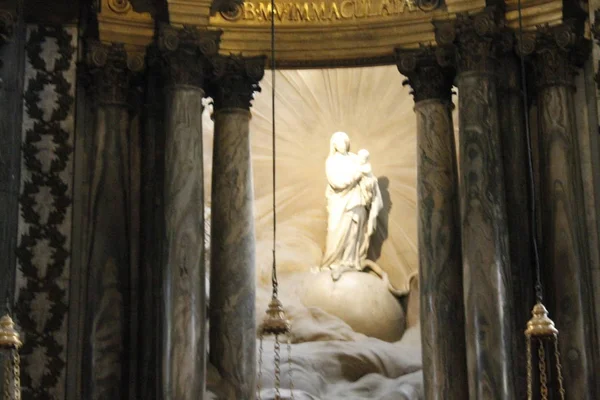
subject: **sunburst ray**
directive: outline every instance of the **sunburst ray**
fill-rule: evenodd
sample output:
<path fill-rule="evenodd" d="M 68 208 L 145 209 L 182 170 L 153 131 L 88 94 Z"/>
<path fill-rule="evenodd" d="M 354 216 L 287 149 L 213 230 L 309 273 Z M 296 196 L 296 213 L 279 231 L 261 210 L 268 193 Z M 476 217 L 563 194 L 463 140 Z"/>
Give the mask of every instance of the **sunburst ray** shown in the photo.
<path fill-rule="evenodd" d="M 418 271 L 417 212 L 416 195 L 416 118 L 413 110 L 414 104 L 408 88 L 402 86 L 403 78 L 393 66 L 320 70 L 289 70 L 277 72 L 276 114 L 277 136 L 276 172 L 279 268 L 283 270 L 306 270 L 320 262 L 326 237 L 325 166 L 331 133 L 342 130 L 349 134 L 353 151 L 364 147 L 370 151 L 374 173 L 380 178 L 387 204 L 384 225 L 387 231 L 378 233 L 383 243 L 377 262 L 388 273 L 393 284 L 399 289 L 408 290 L 409 279 Z M 268 72 L 261 83 L 262 91 L 255 96 L 250 128 L 254 183 L 258 270 L 261 278 L 268 278 L 271 259 L 272 212 L 271 129 L 271 76 Z M 204 137 L 205 187 L 207 202 L 210 205 L 210 180 L 212 157 L 213 124 L 208 109 L 204 117 Z"/>

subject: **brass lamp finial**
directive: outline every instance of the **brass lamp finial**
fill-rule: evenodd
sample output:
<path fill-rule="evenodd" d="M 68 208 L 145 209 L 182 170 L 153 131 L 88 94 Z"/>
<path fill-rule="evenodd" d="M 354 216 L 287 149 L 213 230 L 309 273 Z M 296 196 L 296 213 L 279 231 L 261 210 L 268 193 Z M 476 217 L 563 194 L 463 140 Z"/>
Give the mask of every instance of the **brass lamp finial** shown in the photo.
<path fill-rule="evenodd" d="M 533 317 L 529 320 L 527 324 L 527 328 L 525 334 L 530 337 L 541 337 L 556 336 L 558 333 L 553 321 L 548 317 L 548 311 L 542 303 L 538 302 L 533 308 L 532 313 Z"/>
<path fill-rule="evenodd" d="M 7 314 L 0 318 L 0 348 L 10 348 L 19 349 L 22 345 L 19 334 L 15 328 L 14 322 L 11 317 Z"/>
<path fill-rule="evenodd" d="M 260 333 L 263 335 L 287 335 L 290 331 L 290 322 L 287 318 L 281 302 L 278 298 L 274 297 L 271 301 L 266 312 L 267 316 L 260 327 Z"/>

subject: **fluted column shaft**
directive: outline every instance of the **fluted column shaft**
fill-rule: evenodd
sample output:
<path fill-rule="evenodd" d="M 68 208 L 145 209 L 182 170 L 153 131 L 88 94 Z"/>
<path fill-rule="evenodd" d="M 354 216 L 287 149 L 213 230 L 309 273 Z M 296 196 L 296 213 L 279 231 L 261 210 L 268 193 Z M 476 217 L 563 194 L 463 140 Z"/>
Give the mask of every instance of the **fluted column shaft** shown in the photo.
<path fill-rule="evenodd" d="M 212 84 L 211 95 L 214 100 L 214 138 L 211 210 L 212 215 L 211 228 L 210 337 L 210 361 L 219 371 L 224 381 L 223 389 L 227 399 L 253 399 L 255 394 L 256 366 L 256 326 L 255 303 L 256 289 L 254 211 L 254 198 L 249 138 L 250 102 L 264 71 L 264 58 L 249 58 L 228 57 L 215 59 L 215 76 Z"/>
<path fill-rule="evenodd" d="M 432 50 L 422 50 L 417 52 L 397 51 L 398 69 L 409 78 L 407 82 L 413 89 L 417 119 L 417 149 L 418 153 L 417 170 L 420 301 L 420 313 L 425 399 L 463 400 L 468 398 L 468 386 L 466 360 L 463 291 L 463 284 L 458 193 L 458 179 L 452 113 L 451 90 L 454 70 L 438 65 Z"/>
<path fill-rule="evenodd" d="M 512 291 L 515 308 L 513 315 L 514 327 L 518 333 L 524 330 L 531 315 L 531 309 L 534 303 L 534 266 L 532 257 L 531 222 L 529 187 L 528 156 L 524 116 L 527 111 L 524 107 L 520 81 L 521 77 L 519 60 L 510 47 L 500 55 L 499 65 L 503 73 L 498 75 L 498 92 L 499 96 L 498 107 L 504 171 L 509 238 Z M 524 336 L 517 333 L 513 337 L 515 389 L 518 399 L 525 399 L 527 394 L 526 369 L 526 352 Z"/>
<path fill-rule="evenodd" d="M 87 54 L 89 69 L 92 78 L 91 95 L 96 102 L 93 153 L 91 157 L 91 179 L 89 200 L 88 267 L 87 295 L 83 365 L 83 398 L 102 399 L 127 398 L 129 394 L 130 287 L 131 279 L 129 220 L 130 213 L 129 126 L 128 93 L 131 72 L 127 65 L 127 54 L 123 46 L 117 44 L 107 45 L 91 43 Z"/>
<path fill-rule="evenodd" d="M 160 32 L 159 45 L 164 60 L 167 85 L 165 89 L 164 198 L 164 219 L 162 243 L 163 302 L 162 323 L 162 395 L 165 400 L 193 400 L 204 399 L 206 367 L 206 300 L 205 296 L 203 171 L 202 146 L 202 100 L 204 96 L 204 78 L 208 70 L 207 57 L 217 50 L 218 34 L 199 31 L 191 28 L 178 30 L 165 26 Z"/>
<path fill-rule="evenodd" d="M 574 89 L 573 77 L 576 72 L 578 50 L 585 44 L 573 27 L 563 25 L 538 34 L 535 42 L 527 43 L 530 50 L 534 50 L 533 55 L 536 76 L 538 108 L 540 175 L 540 197 L 542 220 L 542 265 L 546 272 L 547 302 L 551 316 L 559 330 L 559 343 L 562 354 L 566 393 L 568 398 L 585 400 L 598 398 L 594 388 L 595 376 L 593 365 L 593 353 L 595 349 L 594 318 L 591 291 L 591 278 L 585 241 L 586 233 L 583 216 L 581 172 L 578 151 L 573 93 Z"/>
<path fill-rule="evenodd" d="M 463 255 L 467 353 L 470 399 L 515 399 L 513 369 L 513 335 L 517 334 L 512 317 L 513 306 L 512 302 L 511 275 L 504 179 L 495 70 L 495 44 L 498 40 L 498 14 L 492 9 L 476 16 L 459 16 L 454 26 L 455 30 L 437 31 L 438 39 L 455 44 L 458 71 L 457 82 L 459 96 L 459 169 L 461 176 L 462 251 Z"/>

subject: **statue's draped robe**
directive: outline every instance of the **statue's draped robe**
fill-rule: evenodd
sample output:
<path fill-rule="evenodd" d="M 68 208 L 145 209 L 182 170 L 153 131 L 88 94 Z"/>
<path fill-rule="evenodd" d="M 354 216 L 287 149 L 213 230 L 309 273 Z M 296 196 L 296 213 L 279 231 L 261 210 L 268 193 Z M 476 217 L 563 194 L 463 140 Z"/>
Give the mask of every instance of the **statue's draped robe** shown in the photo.
<path fill-rule="evenodd" d="M 326 160 L 326 173 L 329 184 L 326 192 L 328 215 L 328 229 L 325 256 L 321 267 L 335 269 L 342 267 L 347 267 L 360 270 L 365 256 L 369 237 L 367 233 L 367 224 L 370 217 L 358 183 L 362 177 L 355 154 L 349 153 L 345 154 L 335 153 Z M 380 202 L 381 196 L 377 187 L 374 193 L 374 202 Z"/>

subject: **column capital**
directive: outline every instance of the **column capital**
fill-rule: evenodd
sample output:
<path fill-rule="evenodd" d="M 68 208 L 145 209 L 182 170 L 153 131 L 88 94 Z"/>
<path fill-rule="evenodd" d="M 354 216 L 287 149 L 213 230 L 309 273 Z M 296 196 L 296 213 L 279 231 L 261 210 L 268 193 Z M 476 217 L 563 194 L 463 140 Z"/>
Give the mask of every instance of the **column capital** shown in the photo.
<path fill-rule="evenodd" d="M 205 81 L 210 72 L 210 65 L 209 58 L 217 55 L 222 31 L 203 30 L 190 26 L 183 26 L 183 28 L 176 28 L 168 25 L 164 25 L 159 28 L 158 43 L 159 58 L 163 65 L 168 85 L 187 85 L 204 88 Z"/>
<path fill-rule="evenodd" d="M 412 89 L 411 93 L 414 97 L 415 103 L 424 100 L 433 99 L 437 99 L 450 102 L 452 92 L 451 90 L 455 71 L 449 63 L 446 56 L 445 49 L 441 48 L 424 47 L 417 50 L 408 50 L 396 49 L 395 53 L 397 66 L 400 73 L 409 78 L 403 82 L 403 85 L 410 85 Z"/>
<path fill-rule="evenodd" d="M 141 71 L 144 67 L 144 53 L 128 52 L 123 44 L 119 43 L 104 43 L 92 41 L 87 44 L 85 61 L 86 69 L 86 78 L 84 82 L 89 92 L 93 95 L 93 99 L 102 105 L 119 105 L 126 106 L 129 104 L 130 86 L 131 81 L 134 74 Z"/>
<path fill-rule="evenodd" d="M 498 83 L 498 90 L 504 92 L 520 92 L 521 88 L 521 84 L 520 79 L 521 77 L 519 59 L 515 51 L 515 37 L 514 32 L 505 29 L 502 33 L 502 39 L 498 47 L 498 67 L 503 73 L 498 75 L 497 79 Z"/>
<path fill-rule="evenodd" d="M 551 27 L 547 26 L 541 27 L 535 32 L 524 35 L 523 40 L 517 42 L 517 51 L 524 56 L 532 56 L 534 60 L 533 65 L 538 88 L 550 86 L 573 86 L 573 78 L 576 74 L 578 68 L 582 66 L 589 55 L 591 42 L 584 37 L 583 26 L 572 20 L 559 25 Z"/>
<path fill-rule="evenodd" d="M 6 9 L 0 8 L 0 45 L 3 45 L 11 41 L 14 33 L 14 27 L 16 23 L 16 18 L 15 14 L 11 11 Z"/>
<path fill-rule="evenodd" d="M 234 55 L 228 56 L 217 56 L 212 58 L 212 74 L 209 86 L 209 94 L 213 99 L 216 110 L 227 108 L 237 108 L 249 110 L 253 99 L 254 93 L 260 91 L 259 82 L 264 75 L 264 70 L 266 58 L 264 56 L 250 57 L 245 57 Z"/>
<path fill-rule="evenodd" d="M 455 54 L 455 61 L 458 73 L 469 72 L 480 72 L 489 73 L 494 72 L 499 47 L 503 42 L 505 29 L 504 10 L 498 6 L 489 6 L 481 13 L 474 15 L 463 13 L 457 14 L 457 19 L 450 21 L 434 22 L 436 43 L 441 47 L 447 47 L 453 49 Z"/>

